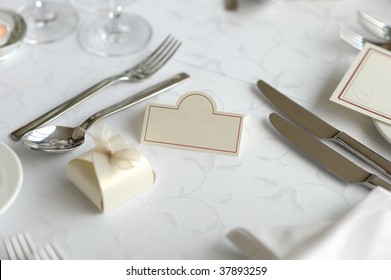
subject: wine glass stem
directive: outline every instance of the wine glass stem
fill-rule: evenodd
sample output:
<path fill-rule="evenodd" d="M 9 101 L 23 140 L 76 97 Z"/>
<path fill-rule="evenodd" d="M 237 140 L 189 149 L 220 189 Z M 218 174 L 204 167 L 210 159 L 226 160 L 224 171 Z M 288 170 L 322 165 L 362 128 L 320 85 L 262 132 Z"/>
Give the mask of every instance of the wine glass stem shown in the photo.
<path fill-rule="evenodd" d="M 121 14 L 122 8 L 120 5 L 118 5 L 116 0 L 110 0 L 110 7 L 109 18 L 112 20 L 118 19 L 119 18 Z"/>
<path fill-rule="evenodd" d="M 104 31 L 103 37 L 107 40 L 114 42 L 119 42 L 124 39 L 123 36 L 129 31 L 128 26 L 121 21 L 121 16 L 122 8 L 118 3 L 116 0 L 109 0 L 110 6 L 109 19 L 108 23 L 105 28 L 105 33 Z"/>
<path fill-rule="evenodd" d="M 40 8 L 44 6 L 45 4 L 46 6 L 46 2 L 43 0 L 36 0 L 35 2 L 35 6 L 38 8 Z"/>
<path fill-rule="evenodd" d="M 48 23 L 55 20 L 57 16 L 55 11 L 51 10 L 47 8 L 46 1 L 42 0 L 36 0 L 34 4 L 33 12 L 34 18 L 35 24 L 36 22 L 36 27 L 40 28 L 45 26 Z"/>

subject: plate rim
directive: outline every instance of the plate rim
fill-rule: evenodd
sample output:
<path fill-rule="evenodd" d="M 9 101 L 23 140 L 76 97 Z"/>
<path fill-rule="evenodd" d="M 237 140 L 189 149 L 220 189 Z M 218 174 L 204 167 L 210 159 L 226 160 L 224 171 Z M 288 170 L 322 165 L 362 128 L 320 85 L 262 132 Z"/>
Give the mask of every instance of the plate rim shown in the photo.
<path fill-rule="evenodd" d="M 387 142 L 391 143 L 391 125 L 388 124 L 377 119 L 373 118 L 372 117 L 372 122 L 373 122 L 375 127 L 381 135 Z M 389 132 L 386 130 L 390 129 L 390 131 Z"/>
<path fill-rule="evenodd" d="M 23 179 L 23 168 L 20 160 L 16 153 L 6 144 L 4 142 L 0 141 L 0 154 L 4 152 L 5 154 L 9 154 L 7 158 L 12 159 L 12 162 L 7 162 L 4 166 L 7 173 L 7 168 L 13 168 L 13 173 L 14 171 L 16 175 L 15 178 L 12 182 L 12 184 L 11 188 L 13 188 L 12 192 L 6 200 L 5 198 L 5 202 L 4 204 L 0 204 L 0 215 L 4 213 L 12 204 L 16 199 L 21 190 Z"/>

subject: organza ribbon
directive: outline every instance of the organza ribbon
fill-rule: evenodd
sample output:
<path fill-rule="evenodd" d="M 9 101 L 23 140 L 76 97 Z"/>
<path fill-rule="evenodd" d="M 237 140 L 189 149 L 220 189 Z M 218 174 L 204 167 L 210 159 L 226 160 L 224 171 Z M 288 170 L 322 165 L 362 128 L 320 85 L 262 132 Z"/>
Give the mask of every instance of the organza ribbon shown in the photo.
<path fill-rule="evenodd" d="M 91 133 L 87 132 L 93 139 L 96 145 L 94 151 L 102 153 L 107 155 L 113 165 L 115 165 L 121 169 L 129 169 L 135 166 L 140 160 L 141 154 L 139 150 L 129 148 L 125 145 L 119 145 L 111 143 L 109 140 L 111 137 L 111 130 L 109 126 L 104 123 L 102 123 L 94 127 L 94 132 Z"/>

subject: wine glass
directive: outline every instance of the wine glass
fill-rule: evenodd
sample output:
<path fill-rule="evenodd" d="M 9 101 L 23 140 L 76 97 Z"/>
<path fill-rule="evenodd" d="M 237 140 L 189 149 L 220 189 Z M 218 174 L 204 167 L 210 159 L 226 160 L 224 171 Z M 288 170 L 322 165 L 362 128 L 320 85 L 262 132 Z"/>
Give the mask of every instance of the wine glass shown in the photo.
<path fill-rule="evenodd" d="M 80 28 L 78 34 L 78 39 L 82 47 L 83 47 L 88 51 L 101 56 L 119 56 L 133 53 L 145 47 L 151 38 L 152 30 L 148 22 L 136 15 L 122 12 L 122 7 L 117 0 L 108 0 L 107 4 L 107 8 L 109 8 L 109 14 L 103 17 L 98 17 L 87 23 Z"/>
<path fill-rule="evenodd" d="M 73 31 L 74 31 L 78 23 L 78 17 L 76 12 L 70 5 L 52 1 L 40 0 L 34 0 L 34 3 L 27 4 L 18 9 L 18 11 L 26 21 L 27 27 L 27 33 L 25 39 L 25 41 L 32 44 L 49 43 L 59 40 L 69 35 Z"/>
<path fill-rule="evenodd" d="M 77 8 L 77 10 L 81 11 L 82 13 L 87 12 L 89 13 L 106 12 L 109 10 L 109 6 L 108 1 L 110 0 L 67 0 L 70 4 Z M 124 7 L 128 5 L 133 1 L 127 0 L 117 0 L 117 5 L 122 5 L 120 6 Z"/>

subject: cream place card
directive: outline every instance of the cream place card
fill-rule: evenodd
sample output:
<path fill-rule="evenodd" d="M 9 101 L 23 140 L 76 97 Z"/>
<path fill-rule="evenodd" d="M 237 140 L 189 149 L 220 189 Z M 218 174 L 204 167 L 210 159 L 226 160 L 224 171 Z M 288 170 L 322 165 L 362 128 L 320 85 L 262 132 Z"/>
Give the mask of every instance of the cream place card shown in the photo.
<path fill-rule="evenodd" d="M 221 112 L 217 112 L 214 100 L 209 96 L 201 92 L 191 92 L 180 98 L 175 106 L 156 104 L 149 104 L 146 109 L 144 122 L 141 139 L 141 143 L 159 145 L 168 147 L 200 151 L 221 153 L 231 155 L 239 155 L 240 140 L 243 128 L 244 115 Z"/>
<path fill-rule="evenodd" d="M 363 49 L 356 58 L 351 66 L 332 95 L 330 100 L 351 109 L 366 115 L 372 118 L 391 124 L 391 52 L 377 46 L 367 43 Z"/>

